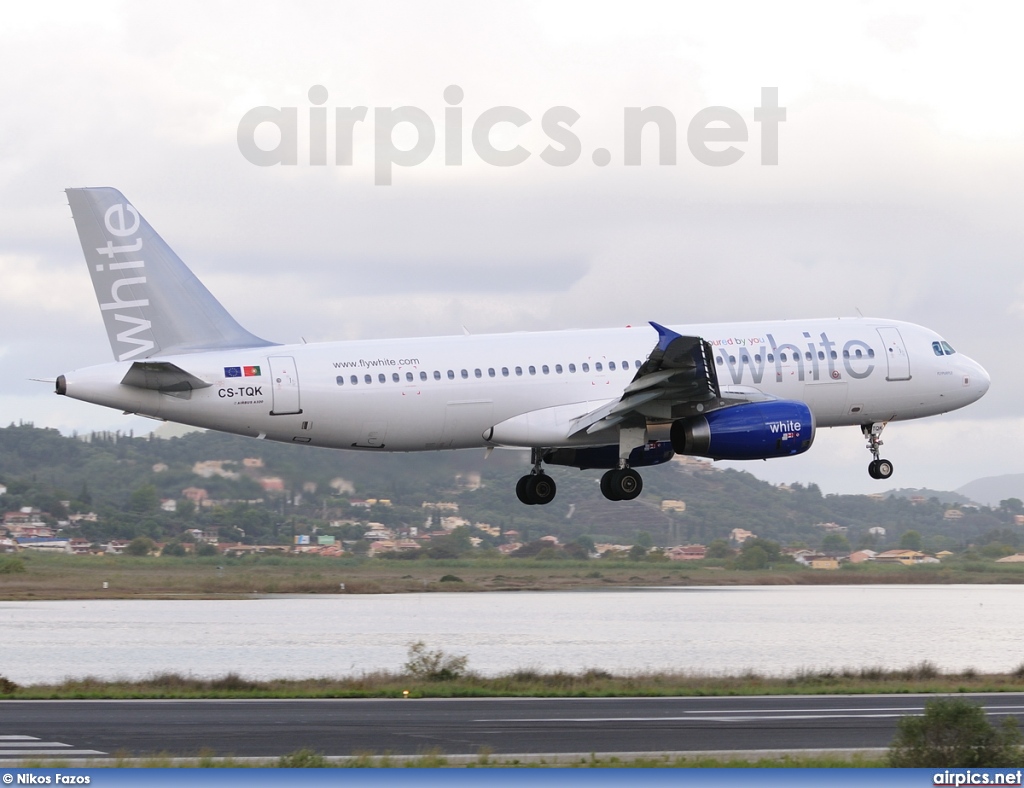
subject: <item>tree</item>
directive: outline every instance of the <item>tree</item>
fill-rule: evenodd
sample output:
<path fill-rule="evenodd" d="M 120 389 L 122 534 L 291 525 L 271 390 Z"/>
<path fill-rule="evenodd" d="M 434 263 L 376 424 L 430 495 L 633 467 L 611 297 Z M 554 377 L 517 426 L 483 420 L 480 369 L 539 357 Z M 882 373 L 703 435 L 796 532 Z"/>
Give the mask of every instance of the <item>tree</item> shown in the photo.
<path fill-rule="evenodd" d="M 648 549 L 639 544 L 634 544 L 630 549 L 628 555 L 629 560 L 636 561 L 642 561 L 647 555 Z"/>
<path fill-rule="evenodd" d="M 172 541 L 165 545 L 161 552 L 162 556 L 184 557 L 186 554 L 186 550 L 180 541 Z"/>
<path fill-rule="evenodd" d="M 144 513 L 156 511 L 159 508 L 160 500 L 155 487 L 151 484 L 144 484 L 134 490 L 131 495 L 127 508 L 131 511 L 139 513 Z"/>
<path fill-rule="evenodd" d="M 654 545 L 653 539 L 650 533 L 645 531 L 638 531 L 635 541 L 635 545 L 648 549 L 652 548 Z"/>
<path fill-rule="evenodd" d="M 154 550 L 156 546 L 152 539 L 140 536 L 135 538 L 125 547 L 124 552 L 133 556 L 147 556 Z"/>
<path fill-rule="evenodd" d="M 1000 501 L 999 508 L 1007 513 L 1015 515 L 1024 514 L 1024 502 L 1020 499 L 1013 497 Z"/>
<path fill-rule="evenodd" d="M 999 730 L 989 723 L 981 706 L 964 699 L 952 698 L 940 698 L 926 702 L 924 716 L 905 716 L 900 719 L 896 736 L 890 748 L 888 759 L 891 767 L 957 768 L 972 767 L 996 768 L 1014 766 L 1021 758 L 1020 736 L 1014 717 L 1005 717 Z"/>
<path fill-rule="evenodd" d="M 767 567 L 769 560 L 768 554 L 762 546 L 755 545 L 749 549 L 744 549 L 741 554 L 736 560 L 736 568 L 743 570 L 755 570 Z"/>
<path fill-rule="evenodd" d="M 850 551 L 851 547 L 847 537 L 840 533 L 827 533 L 823 539 L 822 544 L 822 550 L 828 552 Z"/>
<path fill-rule="evenodd" d="M 445 681 L 457 679 L 465 674 L 468 661 L 468 657 L 463 655 L 450 655 L 439 649 L 434 651 L 428 650 L 424 641 L 416 641 L 409 645 L 407 654 L 408 658 L 403 667 L 406 674 L 417 679 L 432 681 Z"/>
<path fill-rule="evenodd" d="M 923 541 L 921 534 L 915 530 L 909 530 L 902 535 L 900 542 L 900 548 L 906 550 L 921 551 Z"/>
<path fill-rule="evenodd" d="M 726 540 L 722 539 L 715 539 L 707 547 L 705 558 L 716 559 L 728 558 L 733 555 L 733 551 Z"/>

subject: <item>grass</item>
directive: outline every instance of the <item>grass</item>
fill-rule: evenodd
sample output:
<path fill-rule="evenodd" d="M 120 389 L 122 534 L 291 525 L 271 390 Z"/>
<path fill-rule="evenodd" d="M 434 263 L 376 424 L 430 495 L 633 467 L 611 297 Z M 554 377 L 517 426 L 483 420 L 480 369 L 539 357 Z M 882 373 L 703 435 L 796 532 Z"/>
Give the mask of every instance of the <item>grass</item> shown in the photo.
<path fill-rule="evenodd" d="M 838 571 L 818 571 L 783 563 L 770 570 L 744 571 L 688 562 L 575 561 L 481 558 L 477 559 L 392 561 L 373 559 L 267 555 L 232 558 L 93 556 L 26 554 L 18 556 L 26 571 L 0 574 L 0 601 L 24 600 L 241 597 L 256 594 L 331 594 L 344 593 L 357 594 L 431 592 L 535 591 L 664 586 L 924 584 L 981 583 L 1024 583 L 1024 564 L 976 564 L 905 567 L 900 565 L 861 565 Z"/>
<path fill-rule="evenodd" d="M 379 671 L 356 676 L 253 681 L 234 673 L 211 679 L 166 672 L 135 681 L 104 681 L 92 678 L 68 679 L 59 683 L 20 686 L 0 678 L 0 699 L 135 699 L 406 698 L 547 697 L 628 697 L 729 696 L 822 694 L 944 693 L 1024 692 L 1024 665 L 1011 673 L 943 672 L 927 661 L 904 669 L 889 670 L 878 667 L 832 670 L 801 670 L 788 675 L 763 675 L 751 671 L 738 677 L 676 672 L 642 672 L 618 676 L 598 669 L 579 672 L 521 670 L 490 677 L 467 673 L 442 680 L 418 679 L 401 672 Z"/>

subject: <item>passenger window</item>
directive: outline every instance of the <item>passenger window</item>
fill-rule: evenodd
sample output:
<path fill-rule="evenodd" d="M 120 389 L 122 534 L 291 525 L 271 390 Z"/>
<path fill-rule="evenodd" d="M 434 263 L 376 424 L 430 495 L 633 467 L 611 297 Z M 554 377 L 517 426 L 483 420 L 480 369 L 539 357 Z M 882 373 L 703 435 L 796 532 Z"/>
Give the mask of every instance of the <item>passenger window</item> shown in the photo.
<path fill-rule="evenodd" d="M 488 368 L 488 376 L 492 378 L 496 377 L 495 369 L 493 368 Z"/>
<path fill-rule="evenodd" d="M 825 356 L 823 351 L 819 351 L 818 354 L 818 355 L 819 360 L 824 360 L 825 358 Z"/>
<path fill-rule="evenodd" d="M 785 353 L 781 353 L 780 355 L 780 359 L 783 363 L 787 362 L 787 354 Z"/>
<path fill-rule="evenodd" d="M 455 374 L 453 370 L 448 370 L 447 372 L 447 376 L 449 380 L 454 380 L 455 378 Z"/>
<path fill-rule="evenodd" d="M 861 349 L 857 348 L 855 352 L 855 357 L 857 358 L 861 358 L 863 354 Z"/>
<path fill-rule="evenodd" d="M 531 375 L 535 375 L 536 373 L 536 368 L 532 365 L 528 367 L 529 374 Z"/>
<path fill-rule="evenodd" d="M 810 351 L 807 351 L 805 355 L 806 360 L 811 361 L 812 359 L 812 355 Z"/>
<path fill-rule="evenodd" d="M 770 363 L 774 363 L 775 357 L 774 359 L 774 354 L 769 353 L 767 356 L 767 361 Z"/>
<path fill-rule="evenodd" d="M 716 363 L 721 366 L 724 362 L 724 358 L 722 356 L 718 356 L 717 358 L 716 356 Z"/>
<path fill-rule="evenodd" d="M 640 368 L 642 365 L 640 360 L 635 360 L 635 365 L 636 369 L 640 369 Z"/>
<path fill-rule="evenodd" d="M 338 376 L 336 379 L 337 385 L 341 386 L 342 385 L 344 384 L 344 380 L 343 376 Z"/>
<path fill-rule="evenodd" d="M 398 373 L 394 373 L 393 372 L 392 377 L 393 382 L 397 383 L 400 381 L 400 377 Z"/>
<path fill-rule="evenodd" d="M 576 365 L 571 363 L 568 365 L 568 369 L 569 373 L 574 374 L 576 373 Z"/>
<path fill-rule="evenodd" d="M 381 373 L 378 375 L 378 379 L 379 383 L 383 383 L 382 384 L 386 382 L 386 378 L 385 374 Z"/>
<path fill-rule="evenodd" d="M 364 381 L 367 385 L 372 383 L 372 378 L 370 374 L 366 374 L 364 377 Z"/>
<path fill-rule="evenodd" d="M 546 375 L 550 372 L 548 365 L 543 365 L 541 369 L 542 369 L 542 373 Z"/>
<path fill-rule="evenodd" d="M 406 379 L 409 383 L 414 381 L 414 376 L 412 372 L 407 372 L 406 375 Z"/>
<path fill-rule="evenodd" d="M 844 350 L 843 353 L 844 360 L 850 358 L 850 354 L 848 350 Z"/>
<path fill-rule="evenodd" d="M 523 372 L 522 368 L 516 365 L 515 370 L 515 374 L 518 376 L 522 376 Z"/>
<path fill-rule="evenodd" d="M 556 364 L 555 366 L 555 370 L 557 374 L 562 374 L 563 372 L 563 368 L 561 364 Z"/>
<path fill-rule="evenodd" d="M 357 376 L 353 375 L 350 378 L 350 382 L 353 386 L 358 384 L 358 380 Z"/>
<path fill-rule="evenodd" d="M 730 364 L 735 364 L 736 360 L 735 356 L 734 356 L 730 354 L 728 358 Z"/>
<path fill-rule="evenodd" d="M 583 372 L 589 372 L 589 364 L 585 362 L 584 362 L 581 366 Z"/>
<path fill-rule="evenodd" d="M 501 373 L 503 377 L 508 377 L 509 375 L 509 370 L 506 366 L 501 368 Z"/>
<path fill-rule="evenodd" d="M 600 362 L 596 362 L 595 365 L 595 371 L 599 372 L 603 371 L 602 363 Z"/>
<path fill-rule="evenodd" d="M 745 363 L 749 363 L 749 357 L 745 354 L 741 354 L 741 361 Z"/>
<path fill-rule="evenodd" d="M 629 369 L 629 365 L 628 361 L 623 361 L 621 365 L 622 370 L 627 370 Z"/>
<path fill-rule="evenodd" d="M 874 358 L 875 356 L 875 352 L 873 349 L 869 348 L 867 354 L 869 358 Z"/>
<path fill-rule="evenodd" d="M 421 370 L 420 375 L 420 380 L 423 381 L 427 381 L 428 377 L 426 372 Z"/>
<path fill-rule="evenodd" d="M 761 355 L 757 353 L 754 357 L 755 364 L 756 363 L 760 363 L 761 361 Z"/>
<path fill-rule="evenodd" d="M 440 371 L 435 370 L 433 373 L 433 376 L 435 380 L 440 381 L 441 379 L 441 375 Z"/>
<path fill-rule="evenodd" d="M 462 369 L 460 373 L 462 378 L 464 379 L 468 379 L 468 372 L 466 369 Z"/>
<path fill-rule="evenodd" d="M 610 371 L 615 371 L 616 367 L 616 365 L 614 361 L 610 361 L 608 365 Z"/>

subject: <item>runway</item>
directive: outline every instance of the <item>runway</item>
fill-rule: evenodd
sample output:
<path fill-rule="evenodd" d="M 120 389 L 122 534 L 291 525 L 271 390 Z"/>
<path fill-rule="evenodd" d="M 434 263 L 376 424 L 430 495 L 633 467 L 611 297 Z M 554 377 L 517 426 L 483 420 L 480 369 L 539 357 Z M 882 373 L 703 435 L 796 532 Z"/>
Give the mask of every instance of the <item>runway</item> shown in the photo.
<path fill-rule="evenodd" d="M 430 752 L 473 755 L 486 750 L 498 755 L 517 754 L 675 752 L 876 748 L 889 746 L 900 715 L 921 713 L 929 695 L 870 695 L 683 698 L 402 700 L 218 700 L 112 701 L 0 701 L 0 759 L 60 758 L 142 757 L 151 755 L 273 757 L 308 748 L 325 755 L 383 754 L 412 755 Z M 984 705 L 993 722 L 1024 713 L 1024 693 L 962 695 Z"/>

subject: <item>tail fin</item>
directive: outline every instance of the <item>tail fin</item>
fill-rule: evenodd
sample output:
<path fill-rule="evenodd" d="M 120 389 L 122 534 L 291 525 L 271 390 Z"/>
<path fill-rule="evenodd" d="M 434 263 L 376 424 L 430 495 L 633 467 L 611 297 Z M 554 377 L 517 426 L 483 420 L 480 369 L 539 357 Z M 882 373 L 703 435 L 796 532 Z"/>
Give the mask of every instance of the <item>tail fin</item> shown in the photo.
<path fill-rule="evenodd" d="M 66 189 L 69 202 L 115 358 L 121 360 L 226 348 L 269 346 L 273 344 L 253 335 L 240 326 L 120 192 L 112 188 Z"/>

